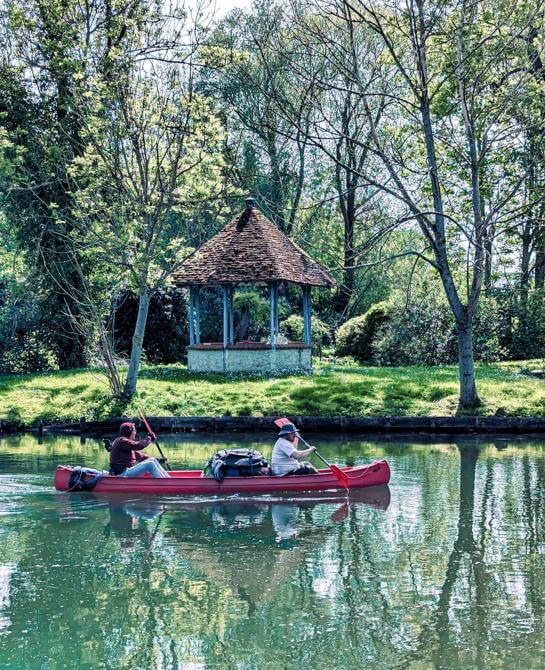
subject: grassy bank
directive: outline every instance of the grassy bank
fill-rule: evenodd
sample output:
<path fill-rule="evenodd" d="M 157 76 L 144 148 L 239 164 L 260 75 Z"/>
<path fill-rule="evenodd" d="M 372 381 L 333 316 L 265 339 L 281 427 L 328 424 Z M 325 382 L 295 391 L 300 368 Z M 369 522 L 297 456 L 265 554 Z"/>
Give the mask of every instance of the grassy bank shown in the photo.
<path fill-rule="evenodd" d="M 213 416 L 230 415 L 321 415 L 368 416 L 391 415 L 453 415 L 457 413 L 457 369 L 453 366 L 435 367 L 381 368 L 319 364 L 311 377 L 297 376 L 278 379 L 256 378 L 229 379 L 218 375 L 191 375 L 182 365 L 143 367 L 136 398 L 129 404 L 110 399 L 104 379 L 97 373 L 87 370 L 77 370 L 51 373 L 0 377 L 0 418 L 17 422 L 22 427 L 33 426 L 41 417 L 46 423 L 76 421 L 81 415 L 91 419 L 134 414 L 139 404 L 149 415 Z M 492 415 L 498 412 L 510 416 L 545 416 L 545 379 L 537 373 L 543 369 L 543 361 L 522 361 L 478 366 L 477 371 L 479 392 L 485 404 L 474 413 Z"/>

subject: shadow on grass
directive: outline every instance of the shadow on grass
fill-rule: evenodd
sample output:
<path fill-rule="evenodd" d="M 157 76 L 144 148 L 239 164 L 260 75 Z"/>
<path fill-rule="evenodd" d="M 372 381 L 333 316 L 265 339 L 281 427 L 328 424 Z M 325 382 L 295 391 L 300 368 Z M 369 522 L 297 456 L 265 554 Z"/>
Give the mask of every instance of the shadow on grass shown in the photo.
<path fill-rule="evenodd" d="M 208 382 L 212 384 L 221 385 L 247 381 L 263 382 L 272 379 L 276 379 L 280 381 L 293 378 L 313 378 L 305 373 L 299 374 L 292 373 L 284 375 L 258 374 L 243 373 L 231 374 L 216 373 L 194 372 L 173 366 L 171 367 L 145 368 L 139 373 L 139 380 L 169 381 L 175 383 L 192 382 Z"/>

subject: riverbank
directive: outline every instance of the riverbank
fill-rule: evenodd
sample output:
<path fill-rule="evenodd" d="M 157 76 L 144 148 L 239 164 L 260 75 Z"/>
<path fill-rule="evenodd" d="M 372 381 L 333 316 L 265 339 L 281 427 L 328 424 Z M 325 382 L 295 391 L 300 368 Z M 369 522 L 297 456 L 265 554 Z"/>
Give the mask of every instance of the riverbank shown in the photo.
<path fill-rule="evenodd" d="M 35 427 L 40 420 L 45 424 L 74 422 L 84 415 L 89 421 L 136 414 L 138 405 L 149 415 L 187 417 L 212 416 L 268 416 L 291 415 L 348 417 L 421 416 L 457 416 L 464 415 L 518 417 L 545 417 L 545 380 L 542 375 L 543 360 L 477 365 L 478 389 L 484 404 L 474 411 L 459 413 L 457 405 L 457 370 L 456 366 L 384 368 L 351 365 L 317 364 L 313 376 L 294 376 L 277 379 L 240 377 L 228 378 L 218 375 L 193 375 L 182 365 L 144 367 L 139 382 L 138 393 L 131 403 L 111 399 L 105 379 L 98 373 L 88 369 L 26 375 L 0 376 L 0 417 L 6 426 L 22 429 Z"/>

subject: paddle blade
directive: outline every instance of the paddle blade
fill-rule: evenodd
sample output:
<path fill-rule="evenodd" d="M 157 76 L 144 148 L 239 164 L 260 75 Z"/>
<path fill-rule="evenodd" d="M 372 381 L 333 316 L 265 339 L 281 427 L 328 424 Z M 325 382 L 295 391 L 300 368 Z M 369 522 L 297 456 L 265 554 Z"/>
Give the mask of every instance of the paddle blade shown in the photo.
<path fill-rule="evenodd" d="M 293 423 L 287 418 L 280 418 L 276 420 L 275 419 L 274 424 L 279 428 L 283 426 L 284 425 Z"/>
<path fill-rule="evenodd" d="M 349 488 L 349 481 L 348 477 L 345 472 L 344 472 L 337 466 L 329 463 L 329 467 L 332 472 L 344 488 Z"/>
<path fill-rule="evenodd" d="M 347 518 L 349 511 L 349 505 L 345 502 L 336 510 L 331 514 L 330 520 L 335 523 L 340 522 Z"/>

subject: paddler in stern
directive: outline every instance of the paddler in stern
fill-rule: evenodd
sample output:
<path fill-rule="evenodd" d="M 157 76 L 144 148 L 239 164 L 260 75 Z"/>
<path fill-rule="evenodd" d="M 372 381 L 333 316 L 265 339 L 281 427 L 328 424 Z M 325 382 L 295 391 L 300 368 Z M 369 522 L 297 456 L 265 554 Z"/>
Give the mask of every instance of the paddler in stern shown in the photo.
<path fill-rule="evenodd" d="M 134 423 L 129 422 L 125 422 L 121 424 L 119 431 L 119 437 L 115 439 L 112 445 L 110 453 L 110 474 L 125 477 L 138 477 L 148 473 L 153 477 L 160 478 L 165 478 L 170 477 L 169 473 L 164 469 L 156 458 L 149 457 L 138 450 L 144 449 L 155 440 L 149 435 L 143 439 L 136 442 L 136 427 Z"/>
<path fill-rule="evenodd" d="M 301 462 L 298 460 L 308 456 L 317 450 L 314 446 L 303 450 L 297 450 L 299 439 L 295 425 L 291 423 L 287 423 L 282 426 L 278 434 L 278 438 L 273 448 L 271 465 L 272 469 L 272 474 L 277 476 L 286 475 L 303 475 L 316 474 L 317 470 L 310 462 L 306 461 Z"/>

